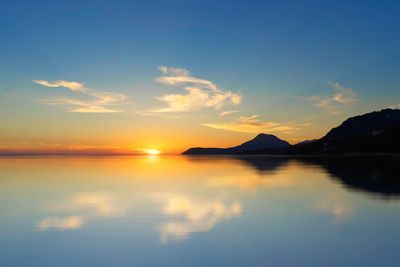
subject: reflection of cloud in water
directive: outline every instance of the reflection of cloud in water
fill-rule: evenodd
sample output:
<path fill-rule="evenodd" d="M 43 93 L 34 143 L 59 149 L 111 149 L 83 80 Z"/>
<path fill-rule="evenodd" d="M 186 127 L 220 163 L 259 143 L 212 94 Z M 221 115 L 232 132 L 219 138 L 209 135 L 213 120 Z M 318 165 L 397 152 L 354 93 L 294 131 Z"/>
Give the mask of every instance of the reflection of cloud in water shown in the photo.
<path fill-rule="evenodd" d="M 170 221 L 163 224 L 160 228 L 162 242 L 167 244 L 169 239 L 179 240 L 183 240 L 193 233 L 210 231 L 216 224 L 222 220 L 231 218 L 240 215 L 242 211 L 241 203 L 237 202 L 234 202 L 227 204 L 218 199 L 212 200 L 193 200 L 188 197 L 179 195 L 166 195 L 164 200 L 165 204 L 163 211 L 164 215 L 169 216 L 178 216 L 184 219 L 181 221 Z"/>
<path fill-rule="evenodd" d="M 346 199 L 343 195 L 332 194 L 320 200 L 314 208 L 318 212 L 330 214 L 333 218 L 335 222 L 339 224 L 350 220 L 354 213 L 354 206 L 348 201 Z"/>
<path fill-rule="evenodd" d="M 79 216 L 66 216 L 64 217 L 50 216 L 41 220 L 37 225 L 37 229 L 43 231 L 49 230 L 50 229 L 54 229 L 62 231 L 63 230 L 70 230 L 77 229 L 81 228 L 84 222 L 83 218 Z"/>
<path fill-rule="evenodd" d="M 115 200 L 111 195 L 104 193 L 88 192 L 84 192 L 72 196 L 67 202 L 55 205 L 51 205 L 51 209 L 58 214 L 69 214 L 67 215 L 59 215 L 46 217 L 38 222 L 37 227 L 38 230 L 48 230 L 52 229 L 57 230 L 72 230 L 81 228 L 87 221 L 97 217 L 110 217 L 123 215 L 124 210 L 121 205 L 117 205 Z"/>
<path fill-rule="evenodd" d="M 55 205 L 56 211 L 61 212 L 69 212 L 73 211 L 90 213 L 99 216 L 110 216 L 117 215 L 123 213 L 123 209 L 116 205 L 115 200 L 111 195 L 104 193 L 100 193 L 86 192 L 84 193 L 79 193 L 71 197 L 69 201 L 60 205 Z"/>

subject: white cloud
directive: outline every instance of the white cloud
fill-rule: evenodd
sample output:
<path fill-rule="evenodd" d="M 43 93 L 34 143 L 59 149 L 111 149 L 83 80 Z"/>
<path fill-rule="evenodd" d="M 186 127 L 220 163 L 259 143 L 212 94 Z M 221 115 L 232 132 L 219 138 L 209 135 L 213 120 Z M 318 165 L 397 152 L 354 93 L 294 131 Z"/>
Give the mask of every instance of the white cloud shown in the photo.
<path fill-rule="evenodd" d="M 235 113 L 239 112 L 239 110 L 232 110 L 228 111 L 219 112 L 221 113 L 218 115 L 223 116 L 224 116 Z"/>
<path fill-rule="evenodd" d="M 273 133 L 277 134 L 282 133 L 292 133 L 301 129 L 296 125 L 288 123 L 283 123 L 268 121 L 263 121 L 258 118 L 258 115 L 252 115 L 250 116 L 242 116 L 238 118 L 233 121 L 225 123 L 207 123 L 202 125 L 210 127 L 217 129 L 240 132 L 253 133 Z"/>
<path fill-rule="evenodd" d="M 337 82 L 335 83 L 331 83 L 329 84 L 333 91 L 333 93 L 329 95 L 325 95 L 306 97 L 306 99 L 312 103 L 315 107 L 323 109 L 332 114 L 341 114 L 341 109 L 344 105 L 348 105 L 353 103 L 357 101 L 357 95 L 355 91 L 350 88 L 344 86 Z"/>
<path fill-rule="evenodd" d="M 64 87 L 69 89 L 73 91 L 79 91 L 83 89 L 84 88 L 82 83 L 75 82 L 62 80 L 51 82 L 44 80 L 34 80 L 34 82 L 40 85 L 48 87 L 54 87 L 52 88 L 59 87 Z"/>
<path fill-rule="evenodd" d="M 187 112 L 200 110 L 204 108 L 213 108 L 218 110 L 228 103 L 235 105 L 241 104 L 241 95 L 230 91 L 224 91 L 211 81 L 199 78 L 193 77 L 188 70 L 180 68 L 172 68 L 163 66 L 158 68 L 164 76 L 156 78 L 157 82 L 170 86 L 174 86 L 179 88 L 184 91 L 184 93 L 176 94 L 167 94 L 157 97 L 158 100 L 165 103 L 167 107 L 157 108 L 152 110 L 153 113 L 172 112 Z"/>
<path fill-rule="evenodd" d="M 77 82 L 60 80 L 59 81 L 51 82 L 43 80 L 34 80 L 34 82 L 40 85 L 53 88 L 62 87 L 66 88 L 73 92 L 77 94 L 77 97 L 58 97 L 60 98 L 42 100 L 45 104 L 60 105 L 65 105 L 70 107 L 70 112 L 91 113 L 104 113 L 121 112 L 122 110 L 114 108 L 112 106 L 124 104 L 127 98 L 125 95 L 112 92 L 105 92 L 87 88 L 81 83 Z"/>

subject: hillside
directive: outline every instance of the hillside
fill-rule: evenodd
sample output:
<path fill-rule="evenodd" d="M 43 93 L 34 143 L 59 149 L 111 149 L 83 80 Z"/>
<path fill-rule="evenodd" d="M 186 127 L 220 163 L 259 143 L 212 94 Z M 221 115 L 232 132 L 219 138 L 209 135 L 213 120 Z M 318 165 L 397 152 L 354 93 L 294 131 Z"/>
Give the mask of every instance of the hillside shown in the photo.
<path fill-rule="evenodd" d="M 352 117 L 346 120 L 338 126 L 332 129 L 323 137 L 317 140 L 302 142 L 295 145 L 291 145 L 287 142 L 273 135 L 267 134 L 259 134 L 253 139 L 238 146 L 227 148 L 191 148 L 182 153 L 187 155 L 194 154 L 283 154 L 287 155 L 316 154 L 332 154 L 355 153 L 400 153 L 400 110 L 396 109 L 384 109 L 382 110 L 373 112 L 358 116 Z"/>

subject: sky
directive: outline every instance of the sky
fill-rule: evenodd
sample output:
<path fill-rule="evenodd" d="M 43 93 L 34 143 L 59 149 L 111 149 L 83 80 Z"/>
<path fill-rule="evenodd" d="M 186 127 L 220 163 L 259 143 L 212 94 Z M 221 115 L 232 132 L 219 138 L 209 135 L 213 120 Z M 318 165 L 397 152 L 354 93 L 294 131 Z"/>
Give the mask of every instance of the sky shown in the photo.
<path fill-rule="evenodd" d="M 154 148 L 165 153 L 178 153 L 192 146 L 225 147 L 239 144 L 262 132 L 273 134 L 294 144 L 302 140 L 319 138 L 349 117 L 389 107 L 400 108 L 400 31 L 400 1 L 142 1 L 15 1 L 2 1 L 0 15 L 0 153 L 36 152 L 107 153 L 140 153 Z"/>

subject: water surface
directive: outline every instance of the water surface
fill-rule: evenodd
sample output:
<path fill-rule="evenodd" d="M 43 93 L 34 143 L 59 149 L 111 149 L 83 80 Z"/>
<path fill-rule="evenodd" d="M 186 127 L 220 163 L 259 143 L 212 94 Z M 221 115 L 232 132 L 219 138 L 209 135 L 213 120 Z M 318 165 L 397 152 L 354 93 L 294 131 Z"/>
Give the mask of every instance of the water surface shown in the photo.
<path fill-rule="evenodd" d="M 400 164 L 400 160 L 392 157 L 374 158 L 314 158 L 292 159 L 267 157 L 169 156 L 138 156 L 130 157 L 0 157 L 0 266 L 14 267 L 113 266 L 285 266 L 398 266 L 398 251 L 400 247 Z"/>

